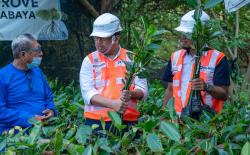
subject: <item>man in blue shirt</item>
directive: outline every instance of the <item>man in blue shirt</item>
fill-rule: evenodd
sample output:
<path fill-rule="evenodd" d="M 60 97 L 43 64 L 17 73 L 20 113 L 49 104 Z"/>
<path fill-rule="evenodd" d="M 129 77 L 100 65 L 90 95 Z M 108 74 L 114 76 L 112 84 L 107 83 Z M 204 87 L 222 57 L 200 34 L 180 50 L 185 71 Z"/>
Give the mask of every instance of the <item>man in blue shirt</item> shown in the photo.
<path fill-rule="evenodd" d="M 29 127 L 32 125 L 27 121 L 31 118 L 35 118 L 37 120 L 42 121 L 54 116 L 57 112 L 55 106 L 53 102 L 53 95 L 51 90 L 42 72 L 38 67 L 40 64 L 42 59 L 43 53 L 41 49 L 41 46 L 31 34 L 23 34 L 18 36 L 13 40 L 11 45 L 13 54 L 14 60 L 11 64 L 9 64 L 0 70 L 0 134 L 4 131 L 12 128 L 15 126 L 19 126 L 23 128 Z"/>

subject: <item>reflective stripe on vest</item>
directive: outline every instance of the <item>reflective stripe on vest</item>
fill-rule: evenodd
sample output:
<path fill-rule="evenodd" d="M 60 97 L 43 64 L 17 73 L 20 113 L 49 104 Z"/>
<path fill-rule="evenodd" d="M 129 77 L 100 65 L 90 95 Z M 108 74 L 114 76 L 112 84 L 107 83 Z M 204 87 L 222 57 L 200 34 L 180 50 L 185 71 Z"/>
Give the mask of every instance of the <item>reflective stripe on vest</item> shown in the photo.
<path fill-rule="evenodd" d="M 98 90 L 102 96 L 107 98 L 114 99 L 119 99 L 121 95 L 122 90 L 124 86 L 123 79 L 125 78 L 126 68 L 126 67 L 123 61 L 130 61 L 126 54 L 127 52 L 125 49 L 121 48 L 120 51 L 120 55 L 116 58 L 113 60 L 111 60 L 100 53 L 101 52 L 96 51 L 88 55 L 88 56 L 93 67 L 93 72 L 94 82 L 96 90 Z M 86 103 L 85 108 L 84 117 L 86 118 L 98 120 L 104 119 L 104 121 L 111 121 L 109 117 L 108 116 L 108 111 L 114 111 L 110 108 L 108 108 L 100 106 L 92 105 L 87 105 Z M 123 116 L 123 119 L 127 121 L 137 121 L 138 118 L 140 114 L 138 110 L 137 112 L 136 105 L 137 101 L 135 100 L 131 100 L 128 104 L 128 108 L 125 112 Z M 134 85 L 132 85 L 130 89 L 132 90 L 134 89 Z"/>
<path fill-rule="evenodd" d="M 173 53 L 171 57 L 173 80 L 173 96 L 175 100 L 175 109 L 177 113 L 181 113 L 183 106 L 184 108 L 187 104 L 191 89 L 191 83 L 189 82 L 185 93 L 186 94 L 181 94 L 181 80 L 182 70 L 184 58 L 186 51 L 183 49 Z M 225 55 L 222 53 L 218 51 L 214 50 L 210 50 L 202 54 L 200 72 L 200 78 L 204 80 L 205 82 L 210 84 L 213 85 L 213 80 L 215 68 L 221 60 Z M 204 102 L 211 107 L 217 112 L 221 112 L 223 105 L 223 101 L 218 99 L 213 98 L 211 95 L 204 91 L 200 91 Z M 190 75 L 191 79 L 192 79 L 194 70 L 194 65 L 193 63 L 192 68 Z M 182 95 L 186 95 L 185 101 L 183 104 L 181 98 Z"/>

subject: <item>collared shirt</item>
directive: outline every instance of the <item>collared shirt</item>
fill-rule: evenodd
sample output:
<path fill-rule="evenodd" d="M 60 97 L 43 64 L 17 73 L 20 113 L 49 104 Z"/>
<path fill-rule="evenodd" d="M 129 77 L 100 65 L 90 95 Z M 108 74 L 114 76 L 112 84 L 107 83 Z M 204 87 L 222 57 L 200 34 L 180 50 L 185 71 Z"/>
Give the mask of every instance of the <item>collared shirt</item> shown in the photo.
<path fill-rule="evenodd" d="M 28 123 L 28 120 L 36 115 L 42 115 L 42 113 L 45 109 L 49 109 L 53 110 L 56 115 L 56 110 L 55 106 L 53 102 L 53 95 L 51 90 L 42 72 L 39 68 L 35 68 L 27 71 L 20 70 L 13 66 L 13 64 L 10 64 L 0 70 L 0 133 L 11 128 L 15 126 L 28 127 L 32 125 Z"/>
<path fill-rule="evenodd" d="M 229 65 L 226 57 L 224 57 L 219 63 L 216 67 L 215 69 L 213 81 L 214 85 L 221 86 L 229 86 L 230 84 Z M 166 82 L 173 82 L 173 77 L 172 70 L 171 61 L 170 59 L 167 65 L 162 79 Z M 188 70 L 183 68 L 183 72 L 189 72 L 190 75 L 191 70 Z M 190 57 L 189 53 L 188 55 L 187 53 L 184 58 L 185 61 L 186 57 Z M 186 73 L 182 73 L 185 74 L 186 76 Z"/>
<path fill-rule="evenodd" d="M 91 98 L 96 95 L 101 94 L 97 89 L 96 91 L 95 84 L 93 72 L 93 67 L 88 56 L 86 57 L 85 57 L 82 63 L 82 64 L 80 72 L 80 85 L 81 91 L 85 104 L 90 104 Z M 147 80 L 145 79 L 141 79 L 137 77 L 135 77 L 135 82 L 134 80 L 135 85 L 135 89 L 139 89 L 143 91 L 144 97 L 142 98 L 146 98 L 148 93 L 147 82 Z M 116 59 L 120 54 L 120 50 L 119 50 L 116 55 L 112 61 Z"/>

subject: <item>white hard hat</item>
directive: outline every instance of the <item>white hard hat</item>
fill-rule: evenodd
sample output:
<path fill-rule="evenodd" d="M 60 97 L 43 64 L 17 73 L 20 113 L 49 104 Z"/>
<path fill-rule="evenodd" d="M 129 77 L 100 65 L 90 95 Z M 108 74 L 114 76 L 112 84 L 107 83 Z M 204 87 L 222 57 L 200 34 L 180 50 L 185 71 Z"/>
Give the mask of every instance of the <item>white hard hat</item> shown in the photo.
<path fill-rule="evenodd" d="M 120 24 L 120 20 L 115 16 L 109 13 L 105 13 L 101 15 L 94 21 L 93 26 L 93 30 L 91 34 L 89 35 L 92 36 L 103 37 L 103 38 L 112 36 L 114 34 L 117 32 L 122 31 L 122 28 Z"/>
<path fill-rule="evenodd" d="M 194 25 L 195 25 L 195 21 L 193 17 L 194 15 L 195 10 L 191 10 L 193 11 L 190 11 L 184 15 L 181 19 L 180 25 L 176 28 L 175 29 L 175 30 L 186 33 L 192 33 Z M 209 21 L 210 19 L 210 18 L 203 10 L 202 12 L 202 16 L 200 18 L 203 24 Z"/>

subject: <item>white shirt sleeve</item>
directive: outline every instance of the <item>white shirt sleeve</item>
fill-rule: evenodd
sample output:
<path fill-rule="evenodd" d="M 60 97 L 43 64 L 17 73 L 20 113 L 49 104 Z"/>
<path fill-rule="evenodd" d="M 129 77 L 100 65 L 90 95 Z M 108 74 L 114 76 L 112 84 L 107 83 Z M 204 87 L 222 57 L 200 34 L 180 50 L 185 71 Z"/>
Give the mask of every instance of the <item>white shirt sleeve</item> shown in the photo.
<path fill-rule="evenodd" d="M 79 78 L 80 83 L 80 87 L 83 99 L 85 104 L 91 104 L 91 102 L 90 102 L 92 97 L 97 94 L 101 94 L 95 89 L 94 84 L 94 80 L 92 64 L 91 63 L 89 57 L 85 57 L 82 63 L 82 64 L 80 72 L 80 80 Z"/>
<path fill-rule="evenodd" d="M 142 99 L 146 99 L 148 95 L 148 88 L 147 79 L 145 78 L 141 79 L 136 76 L 134 81 L 135 87 L 135 89 L 140 89 L 143 93 L 144 95 Z"/>

